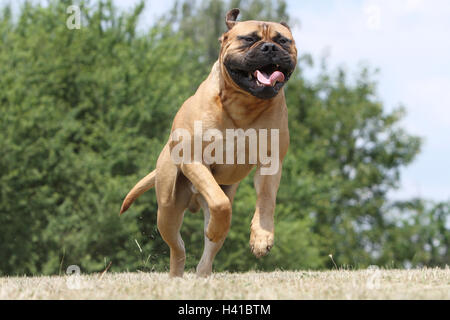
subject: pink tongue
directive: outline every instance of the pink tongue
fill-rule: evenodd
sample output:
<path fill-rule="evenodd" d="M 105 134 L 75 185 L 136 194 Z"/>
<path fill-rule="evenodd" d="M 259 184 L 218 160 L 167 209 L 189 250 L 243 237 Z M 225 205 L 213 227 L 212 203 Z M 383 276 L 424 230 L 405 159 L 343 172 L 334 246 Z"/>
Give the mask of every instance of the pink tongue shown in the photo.
<path fill-rule="evenodd" d="M 264 85 L 265 86 L 273 86 L 278 82 L 284 82 L 285 78 L 283 73 L 279 71 L 276 71 L 269 76 L 269 75 L 258 70 L 254 73 L 260 83 Z"/>

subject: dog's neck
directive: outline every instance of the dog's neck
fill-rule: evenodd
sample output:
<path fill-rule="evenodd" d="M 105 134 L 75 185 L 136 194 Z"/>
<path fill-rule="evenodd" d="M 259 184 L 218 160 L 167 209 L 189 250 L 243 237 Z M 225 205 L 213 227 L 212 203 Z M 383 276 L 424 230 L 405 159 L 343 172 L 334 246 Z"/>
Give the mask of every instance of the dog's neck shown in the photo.
<path fill-rule="evenodd" d="M 267 100 L 259 99 L 240 89 L 237 85 L 232 82 L 231 78 L 224 74 L 226 71 L 221 66 L 221 64 L 218 60 L 213 67 L 212 74 L 216 76 L 215 81 L 218 86 L 218 100 L 219 98 L 224 111 L 237 127 L 242 128 L 250 126 L 263 113 L 269 109 L 277 106 L 281 107 L 284 96 L 284 91 L 282 90 L 276 97 Z M 234 91 L 236 94 L 230 95 L 229 93 Z"/>

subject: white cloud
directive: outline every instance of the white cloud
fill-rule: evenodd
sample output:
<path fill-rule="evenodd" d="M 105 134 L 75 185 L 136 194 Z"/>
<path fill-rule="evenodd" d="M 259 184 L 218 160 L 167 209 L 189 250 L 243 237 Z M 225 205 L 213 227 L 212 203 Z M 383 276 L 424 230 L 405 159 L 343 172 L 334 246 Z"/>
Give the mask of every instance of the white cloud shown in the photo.
<path fill-rule="evenodd" d="M 415 11 L 420 9 L 424 7 L 423 6 L 425 2 L 422 0 L 407 0 L 406 3 L 406 10 L 411 11 Z"/>

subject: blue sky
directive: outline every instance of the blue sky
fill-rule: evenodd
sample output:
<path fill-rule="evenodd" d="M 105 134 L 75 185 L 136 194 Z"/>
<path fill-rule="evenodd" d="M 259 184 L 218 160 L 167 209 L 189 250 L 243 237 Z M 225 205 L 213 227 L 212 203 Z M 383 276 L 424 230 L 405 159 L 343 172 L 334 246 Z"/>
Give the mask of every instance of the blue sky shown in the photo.
<path fill-rule="evenodd" d="M 411 133 L 425 138 L 422 151 L 413 164 L 402 170 L 401 188 L 389 195 L 394 199 L 405 199 L 417 196 L 438 201 L 450 200 L 450 105 L 450 1 L 446 0 L 319 0 L 288 0 L 288 6 L 292 17 L 299 22 L 291 26 L 300 52 L 310 53 L 316 58 L 326 55 L 331 67 L 344 66 L 351 74 L 357 72 L 358 66 L 362 63 L 381 70 L 377 78 L 379 85 L 378 93 L 388 112 L 401 104 L 406 107 L 407 115 L 401 125 Z M 173 6 L 174 0 L 158 1 L 148 0 L 146 11 L 141 21 L 142 25 L 151 25 L 155 18 Z M 116 0 L 115 2 L 120 8 L 128 9 L 134 6 L 139 0 Z M 11 2 L 0 0 L 0 3 Z"/>
<path fill-rule="evenodd" d="M 450 108 L 450 43 L 448 34 L 450 30 L 450 1 L 440 0 L 398 0 L 392 1 L 382 0 L 352 1 L 326 0 L 316 1 L 306 0 L 302 1 L 289 1 L 292 14 L 302 22 L 293 29 L 299 48 L 317 57 L 325 54 L 329 55 L 332 66 L 344 66 L 350 71 L 356 71 L 359 63 L 367 63 L 371 66 L 380 68 L 378 93 L 388 111 L 402 103 L 406 108 L 407 115 L 402 124 L 410 133 L 416 134 L 424 138 L 424 144 L 421 153 L 413 164 L 402 170 L 402 181 L 400 190 L 392 193 L 390 197 L 403 199 L 415 196 L 441 201 L 450 199 Z"/>

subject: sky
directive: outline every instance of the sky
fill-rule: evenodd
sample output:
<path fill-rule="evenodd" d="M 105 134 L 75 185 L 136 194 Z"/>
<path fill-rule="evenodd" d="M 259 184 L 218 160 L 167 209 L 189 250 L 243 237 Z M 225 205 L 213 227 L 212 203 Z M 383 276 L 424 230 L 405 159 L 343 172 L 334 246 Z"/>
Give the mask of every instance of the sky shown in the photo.
<path fill-rule="evenodd" d="M 438 201 L 450 201 L 450 85 L 450 1 L 446 0 L 319 0 L 287 0 L 289 13 L 296 23 L 291 26 L 300 53 L 311 53 L 316 59 L 326 55 L 331 69 L 342 66 L 352 74 L 356 74 L 361 64 L 380 69 L 380 73 L 375 77 L 379 84 L 378 95 L 388 112 L 402 104 L 406 109 L 407 113 L 401 124 L 409 133 L 421 136 L 424 140 L 421 152 L 412 164 L 402 170 L 401 183 L 399 190 L 391 192 L 390 197 L 394 199 L 406 199 L 417 197 Z M 141 20 L 141 24 L 148 26 L 159 16 L 172 7 L 174 0 L 159 1 L 147 0 L 146 10 Z M 139 0 L 115 0 L 116 5 L 124 9 L 131 9 Z"/>
<path fill-rule="evenodd" d="M 360 0 L 324 0 L 318 1 L 304 0 L 302 1 L 289 1 L 290 13 L 301 22 L 292 28 L 298 47 L 316 57 L 328 55 L 331 66 L 345 66 L 350 72 L 357 71 L 357 67 L 361 62 L 380 69 L 378 94 L 388 111 L 400 105 L 405 106 L 407 114 L 401 125 L 411 133 L 423 137 L 424 141 L 421 153 L 411 165 L 403 169 L 400 189 L 390 194 L 393 199 L 406 199 L 418 196 L 437 201 L 450 200 L 450 38 L 450 1 L 442 0 L 394 0 Z"/>

